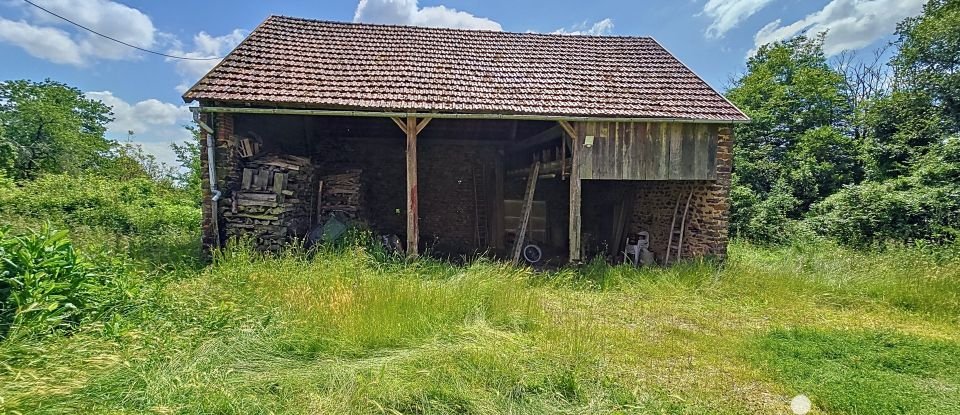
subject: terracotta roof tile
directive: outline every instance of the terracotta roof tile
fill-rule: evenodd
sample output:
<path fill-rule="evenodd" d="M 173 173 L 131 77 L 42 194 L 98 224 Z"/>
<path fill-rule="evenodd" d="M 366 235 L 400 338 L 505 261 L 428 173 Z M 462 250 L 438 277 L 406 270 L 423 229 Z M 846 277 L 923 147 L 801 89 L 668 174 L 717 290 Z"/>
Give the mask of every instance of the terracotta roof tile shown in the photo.
<path fill-rule="evenodd" d="M 277 16 L 268 18 L 219 64 L 183 95 L 184 100 L 220 101 L 241 103 L 358 109 L 363 110 L 517 114 L 606 117 L 675 118 L 740 122 L 748 118 L 651 38 L 557 35 L 328 22 Z"/>

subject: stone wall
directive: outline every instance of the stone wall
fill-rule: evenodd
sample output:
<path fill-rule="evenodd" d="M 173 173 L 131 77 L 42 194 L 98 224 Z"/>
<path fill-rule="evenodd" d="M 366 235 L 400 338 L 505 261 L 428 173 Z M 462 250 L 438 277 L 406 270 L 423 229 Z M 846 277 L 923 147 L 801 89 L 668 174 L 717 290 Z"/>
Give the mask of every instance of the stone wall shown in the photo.
<path fill-rule="evenodd" d="M 682 212 L 688 193 L 693 190 L 681 254 L 682 258 L 701 257 L 715 257 L 719 259 L 725 258 L 727 253 L 730 202 L 729 197 L 733 139 L 731 129 L 727 127 L 719 129 L 717 163 L 717 181 L 647 181 L 637 182 L 636 202 L 630 224 L 631 232 L 646 231 L 650 233 L 651 243 L 651 250 L 659 261 L 665 257 L 667 246 L 670 236 L 670 228 L 678 196 L 680 197 L 680 211 Z M 682 213 L 676 221 L 681 221 Z"/>
<path fill-rule="evenodd" d="M 208 125 L 214 129 L 214 135 L 216 163 L 216 186 L 225 196 L 228 192 L 229 187 L 239 179 L 240 161 L 234 138 L 234 129 L 233 116 L 228 114 L 208 114 L 203 117 Z M 201 174 L 203 195 L 202 206 L 202 246 L 206 249 L 220 245 L 224 239 L 223 215 L 218 213 L 219 223 L 215 224 L 213 220 L 209 172 L 207 160 L 207 142 L 205 138 L 200 141 L 201 163 L 202 169 Z M 229 204 L 220 202 L 218 208 L 222 214 L 224 208 L 229 208 Z"/>
<path fill-rule="evenodd" d="M 420 239 L 422 248 L 444 255 L 469 255 L 485 249 L 487 241 L 477 242 L 477 210 L 489 220 L 493 219 L 490 215 L 492 203 L 494 159 L 497 147 L 486 145 L 445 144 L 441 142 L 420 142 L 418 149 L 418 169 L 420 216 Z M 489 229 L 489 223 L 483 223 L 484 233 Z"/>

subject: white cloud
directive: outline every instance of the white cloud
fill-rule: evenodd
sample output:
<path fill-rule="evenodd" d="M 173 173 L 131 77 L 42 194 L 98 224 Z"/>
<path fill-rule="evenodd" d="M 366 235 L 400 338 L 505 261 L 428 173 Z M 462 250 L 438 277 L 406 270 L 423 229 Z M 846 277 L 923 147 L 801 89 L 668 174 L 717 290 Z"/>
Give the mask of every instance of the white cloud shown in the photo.
<path fill-rule="evenodd" d="M 157 156 L 158 160 L 173 165 L 175 161 L 175 156 L 170 147 L 170 143 L 175 143 L 190 139 L 190 133 L 183 127 L 190 123 L 192 118 L 188 106 L 163 102 L 156 99 L 148 99 L 131 104 L 109 91 L 93 91 L 84 93 L 88 98 L 101 101 L 112 108 L 114 121 L 107 125 L 107 137 L 123 142 L 127 140 L 129 132 L 133 132 L 133 143 L 144 145 L 144 149 Z"/>
<path fill-rule="evenodd" d="M 609 35 L 612 31 L 614 27 L 613 19 L 607 18 L 591 24 L 585 21 L 568 29 L 564 28 L 558 29 L 550 33 L 553 34 L 580 35 Z"/>
<path fill-rule="evenodd" d="M 354 22 L 413 25 L 420 26 L 491 30 L 498 31 L 502 30 L 502 25 L 490 19 L 475 16 L 469 13 L 442 6 L 418 7 L 417 0 L 360 0 L 354 15 Z"/>
<path fill-rule="evenodd" d="M 0 18 L 0 41 L 19 46 L 32 56 L 61 64 L 82 65 L 84 59 L 75 43 L 66 32 L 55 28 L 33 26 L 24 21 L 13 21 Z"/>
<path fill-rule="evenodd" d="M 827 36 L 824 42 L 824 50 L 827 55 L 834 55 L 843 51 L 860 49 L 883 37 L 893 33 L 898 22 L 907 17 L 919 14 L 926 0 L 833 0 L 822 9 L 790 24 L 783 25 L 780 19 L 767 24 L 756 33 L 754 40 L 755 48 L 748 54 L 752 55 L 761 45 L 789 38 L 802 33 L 818 34 L 827 30 Z"/>
<path fill-rule="evenodd" d="M 18 2 L 26 17 L 18 21 L 0 18 L 0 40 L 20 47 L 33 56 L 56 63 L 81 66 L 97 59 L 120 60 L 138 56 L 135 50 L 78 28 L 37 8 Z M 157 32 L 149 17 L 136 9 L 109 0 L 37 0 L 40 6 L 98 32 L 142 48 L 149 48 L 155 45 Z"/>
<path fill-rule="evenodd" d="M 711 24 L 706 28 L 705 35 L 709 38 L 721 38 L 730 30 L 736 27 L 742 22 L 756 13 L 768 5 L 773 0 L 708 0 L 705 4 L 701 13 L 711 19 Z"/>
<path fill-rule="evenodd" d="M 203 31 L 193 37 L 193 50 L 186 51 L 178 41 L 167 53 L 172 55 L 195 58 L 210 58 L 223 57 L 245 38 L 244 31 L 235 28 L 232 32 L 221 36 L 213 36 Z M 184 92 L 195 82 L 220 62 L 220 59 L 200 60 L 187 60 L 166 58 L 166 61 L 174 63 L 177 71 L 184 79 L 176 88 L 179 93 Z"/>

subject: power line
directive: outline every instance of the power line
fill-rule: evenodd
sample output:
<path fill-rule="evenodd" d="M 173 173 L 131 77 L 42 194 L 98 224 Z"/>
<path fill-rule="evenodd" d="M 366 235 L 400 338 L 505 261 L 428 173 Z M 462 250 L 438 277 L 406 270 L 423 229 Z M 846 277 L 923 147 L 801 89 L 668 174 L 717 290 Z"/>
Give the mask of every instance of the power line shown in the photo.
<path fill-rule="evenodd" d="M 203 61 L 221 59 L 223 57 L 212 57 L 208 58 L 188 57 L 171 55 L 143 48 L 98 32 L 73 21 L 36 4 L 29 0 L 23 0 L 27 3 L 45 12 L 87 31 L 94 34 L 118 43 L 141 51 L 174 59 L 186 60 Z"/>

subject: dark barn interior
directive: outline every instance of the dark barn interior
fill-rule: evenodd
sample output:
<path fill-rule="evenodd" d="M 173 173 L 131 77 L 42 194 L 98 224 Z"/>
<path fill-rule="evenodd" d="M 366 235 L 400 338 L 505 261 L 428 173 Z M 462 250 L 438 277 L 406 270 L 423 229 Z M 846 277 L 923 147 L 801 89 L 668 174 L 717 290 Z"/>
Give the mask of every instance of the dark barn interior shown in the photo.
<path fill-rule="evenodd" d="M 279 249 L 288 237 L 309 238 L 310 231 L 327 221 L 334 212 L 344 213 L 351 223 L 367 227 L 376 235 L 395 235 L 398 240 L 407 240 L 407 163 L 405 135 L 392 118 L 261 114 L 232 114 L 232 141 L 240 148 L 239 142 L 256 143 L 254 151 L 239 155 L 232 180 L 226 186 L 240 191 L 229 200 L 233 207 L 226 214 L 224 237 L 254 234 L 263 249 Z M 540 162 L 523 244 L 534 244 L 542 250 L 544 263 L 563 263 L 570 259 L 570 176 L 573 161 L 569 135 L 553 120 L 432 119 L 418 134 L 417 150 L 419 253 L 444 258 L 470 257 L 480 254 L 509 257 L 520 226 L 533 163 Z M 665 258 L 678 205 L 685 195 L 698 195 L 687 230 L 689 250 L 695 249 L 705 222 L 701 213 L 711 180 L 637 180 L 581 179 L 579 258 L 605 257 L 620 262 L 625 241 L 632 234 L 647 232 L 650 236 L 650 249 L 657 258 Z M 304 166 L 296 171 L 281 169 L 286 187 L 299 186 L 297 194 L 263 208 L 256 184 L 265 160 L 286 156 L 302 159 Z M 269 213 L 279 209 L 292 215 L 278 218 L 281 231 L 275 233 Z M 275 191 L 272 172 L 260 186 L 269 193 Z M 603 157 L 603 142 L 608 138 L 600 136 L 594 150 Z M 246 203 L 256 204 L 253 214 L 243 211 Z M 346 187 L 336 179 L 351 176 Z"/>
<path fill-rule="evenodd" d="M 561 133 L 555 122 L 540 121 L 451 119 L 435 119 L 419 133 L 418 141 L 420 252 L 445 257 L 471 255 L 485 252 L 501 254 L 510 246 L 515 233 L 509 213 L 518 216 L 517 208 L 524 195 L 528 169 L 534 157 L 545 163 L 556 162 L 555 172 L 541 174 L 535 197 L 540 221 L 531 223 L 531 238 L 553 257 L 565 257 L 567 244 L 568 184 L 564 181 L 567 173 L 561 173 L 560 151 L 569 152 L 561 142 Z M 406 208 L 405 138 L 390 118 L 243 114 L 234 116 L 234 132 L 236 136 L 260 142 L 258 155 L 284 154 L 309 158 L 316 183 L 324 177 L 359 170 L 362 206 L 355 218 L 377 234 L 393 234 L 405 240 Z M 313 210 L 310 225 L 290 230 L 297 235 L 305 235 L 320 219 Z M 542 136 L 534 145 L 512 146 L 519 138 L 533 137 Z M 309 205 L 315 204 L 316 194 L 311 194 Z M 506 201 L 502 208 L 497 201 L 502 199 Z"/>

